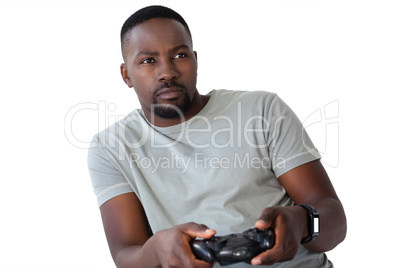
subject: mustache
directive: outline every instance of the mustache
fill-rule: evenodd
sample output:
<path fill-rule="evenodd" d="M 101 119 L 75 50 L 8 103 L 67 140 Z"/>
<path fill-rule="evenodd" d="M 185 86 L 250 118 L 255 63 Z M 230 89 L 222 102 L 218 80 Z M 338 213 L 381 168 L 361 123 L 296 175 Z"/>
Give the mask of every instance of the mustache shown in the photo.
<path fill-rule="evenodd" d="M 153 94 L 154 95 L 155 95 L 160 91 L 164 89 L 173 87 L 178 88 L 185 89 L 185 86 L 180 84 L 173 81 L 166 81 L 164 82 L 154 89 Z"/>

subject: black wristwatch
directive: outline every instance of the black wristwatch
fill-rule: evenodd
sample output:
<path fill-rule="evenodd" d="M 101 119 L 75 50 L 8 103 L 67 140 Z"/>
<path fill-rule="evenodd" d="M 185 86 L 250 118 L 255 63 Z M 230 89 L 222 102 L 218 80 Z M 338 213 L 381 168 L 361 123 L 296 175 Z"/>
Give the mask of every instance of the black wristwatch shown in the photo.
<path fill-rule="evenodd" d="M 308 236 L 302 239 L 301 244 L 304 244 L 310 242 L 314 240 L 318 237 L 319 233 L 320 221 L 319 213 L 318 212 L 314 207 L 310 205 L 301 204 L 297 206 L 300 206 L 308 210 Z"/>

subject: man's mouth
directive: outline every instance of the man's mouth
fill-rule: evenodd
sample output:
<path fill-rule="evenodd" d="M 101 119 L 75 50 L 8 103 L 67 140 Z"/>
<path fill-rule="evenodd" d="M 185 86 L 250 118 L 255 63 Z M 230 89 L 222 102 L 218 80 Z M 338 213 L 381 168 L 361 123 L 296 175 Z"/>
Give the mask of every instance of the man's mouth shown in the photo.
<path fill-rule="evenodd" d="M 159 99 L 166 100 L 170 100 L 179 98 L 183 93 L 183 89 L 179 87 L 167 87 L 169 88 L 164 88 L 160 90 L 157 91 L 154 96 Z"/>

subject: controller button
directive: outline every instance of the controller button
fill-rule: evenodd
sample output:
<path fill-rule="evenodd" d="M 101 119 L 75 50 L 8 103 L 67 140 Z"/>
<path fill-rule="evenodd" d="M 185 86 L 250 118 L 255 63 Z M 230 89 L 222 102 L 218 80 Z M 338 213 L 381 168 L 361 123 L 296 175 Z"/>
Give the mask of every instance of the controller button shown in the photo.
<path fill-rule="evenodd" d="M 242 247 L 241 248 L 237 248 L 237 249 L 233 251 L 233 256 L 239 258 L 241 258 L 246 256 L 250 253 L 249 252 L 248 248 Z"/>

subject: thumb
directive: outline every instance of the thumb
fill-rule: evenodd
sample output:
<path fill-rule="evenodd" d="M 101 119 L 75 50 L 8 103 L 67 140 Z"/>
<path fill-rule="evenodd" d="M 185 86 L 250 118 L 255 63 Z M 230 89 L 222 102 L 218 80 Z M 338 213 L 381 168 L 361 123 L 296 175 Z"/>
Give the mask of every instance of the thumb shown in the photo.
<path fill-rule="evenodd" d="M 206 239 L 210 238 L 217 233 L 216 232 L 216 231 L 207 227 L 206 225 L 194 223 L 189 223 L 181 225 L 182 231 L 193 238 L 201 238 Z"/>

